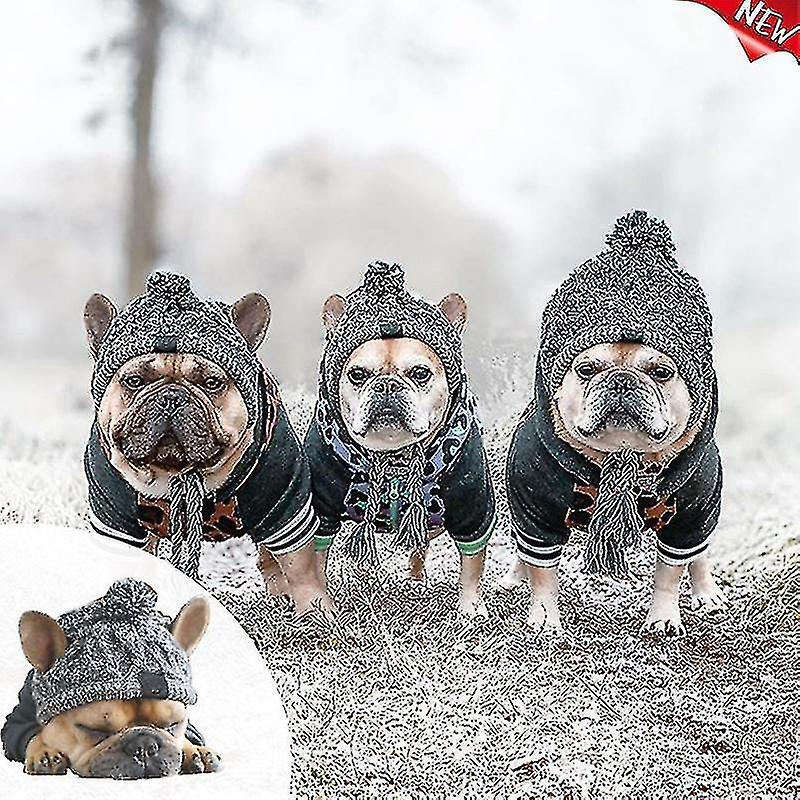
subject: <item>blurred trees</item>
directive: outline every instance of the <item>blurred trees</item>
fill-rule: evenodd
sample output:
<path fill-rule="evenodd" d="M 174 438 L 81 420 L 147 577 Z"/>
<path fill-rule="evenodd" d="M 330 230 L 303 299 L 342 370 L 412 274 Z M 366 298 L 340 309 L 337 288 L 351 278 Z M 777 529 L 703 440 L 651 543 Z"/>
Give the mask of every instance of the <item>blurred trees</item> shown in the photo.
<path fill-rule="evenodd" d="M 154 98 L 160 59 L 160 50 L 165 20 L 165 6 L 163 0 L 132 0 L 135 18 L 131 44 L 132 100 L 130 110 L 130 125 L 132 149 L 125 241 L 125 290 L 128 297 L 138 294 L 159 253 L 158 216 L 158 197 L 153 174 L 152 154 Z"/>

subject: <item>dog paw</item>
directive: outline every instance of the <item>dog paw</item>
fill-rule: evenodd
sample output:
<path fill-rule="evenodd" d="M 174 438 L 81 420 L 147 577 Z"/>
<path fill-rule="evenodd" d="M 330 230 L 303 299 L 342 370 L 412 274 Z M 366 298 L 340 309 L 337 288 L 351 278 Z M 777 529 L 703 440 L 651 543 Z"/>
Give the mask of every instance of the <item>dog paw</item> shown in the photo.
<path fill-rule="evenodd" d="M 728 601 L 723 591 L 718 586 L 714 585 L 702 589 L 692 590 L 690 605 L 691 610 L 711 615 L 722 614 L 728 609 Z"/>
<path fill-rule="evenodd" d="M 33 775 L 66 775 L 68 767 L 68 758 L 61 752 L 47 749 L 36 735 L 29 743 L 27 747 L 24 768 L 25 773 Z"/>
<path fill-rule="evenodd" d="M 511 591 L 526 582 L 527 578 L 524 566 L 522 562 L 517 560 L 507 571 L 503 577 L 499 580 L 498 585 L 500 589 L 507 591 Z"/>
<path fill-rule="evenodd" d="M 640 630 L 641 634 L 647 636 L 672 638 L 681 637 L 686 635 L 686 630 L 681 620 L 680 613 L 677 607 L 666 611 L 655 611 L 651 609 Z"/>
<path fill-rule="evenodd" d="M 197 773 L 209 773 L 219 771 L 221 764 L 221 756 L 209 748 L 204 746 L 196 746 L 187 744 L 184 748 L 183 754 L 182 773 L 188 774 Z"/>
<path fill-rule="evenodd" d="M 490 616 L 484 600 L 479 594 L 471 597 L 459 597 L 457 609 L 460 616 L 469 620 L 486 619 Z"/>
<path fill-rule="evenodd" d="M 530 605 L 527 617 L 525 623 L 526 627 L 532 630 L 547 634 L 560 635 L 563 633 L 560 616 L 558 608 L 551 605 L 546 606 L 540 602 L 534 601 Z"/>

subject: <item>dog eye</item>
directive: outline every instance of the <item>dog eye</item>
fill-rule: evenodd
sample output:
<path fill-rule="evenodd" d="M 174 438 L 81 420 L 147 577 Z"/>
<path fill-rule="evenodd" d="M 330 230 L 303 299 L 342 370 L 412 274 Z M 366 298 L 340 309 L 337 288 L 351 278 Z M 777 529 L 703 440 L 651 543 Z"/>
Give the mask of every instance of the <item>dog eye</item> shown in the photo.
<path fill-rule="evenodd" d="M 418 365 L 411 368 L 406 374 L 416 383 L 421 385 L 427 383 L 433 375 L 432 371 L 429 367 L 422 365 Z"/>
<path fill-rule="evenodd" d="M 119 380 L 124 387 L 134 391 L 144 386 L 145 385 L 145 381 L 143 377 L 135 374 L 131 374 L 123 377 Z"/>
<path fill-rule="evenodd" d="M 650 375 L 653 379 L 659 382 L 665 382 L 670 380 L 674 376 L 675 372 L 671 367 L 664 365 L 658 365 L 651 370 Z"/>
<path fill-rule="evenodd" d="M 587 380 L 593 377 L 598 371 L 595 364 L 588 362 L 583 362 L 576 365 L 574 369 L 577 375 L 582 379 Z"/>
<path fill-rule="evenodd" d="M 369 372 L 365 368 L 356 366 L 349 369 L 347 376 L 351 383 L 356 386 L 359 386 L 365 383 L 369 376 Z"/>
<path fill-rule="evenodd" d="M 205 378 L 203 382 L 203 387 L 207 390 L 213 392 L 220 390 L 224 385 L 225 382 L 219 377 L 210 376 Z"/>

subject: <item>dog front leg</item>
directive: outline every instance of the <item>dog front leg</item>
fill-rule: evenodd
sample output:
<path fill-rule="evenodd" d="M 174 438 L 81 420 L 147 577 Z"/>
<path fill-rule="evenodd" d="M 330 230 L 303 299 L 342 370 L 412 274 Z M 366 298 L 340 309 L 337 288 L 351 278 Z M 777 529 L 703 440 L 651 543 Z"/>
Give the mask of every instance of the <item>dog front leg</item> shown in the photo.
<path fill-rule="evenodd" d="M 258 551 L 258 568 L 262 575 L 268 595 L 272 597 L 278 597 L 282 596 L 291 597 L 291 594 L 288 581 L 278 562 L 265 546 L 259 544 Z"/>
<path fill-rule="evenodd" d="M 678 603 L 680 583 L 685 570 L 684 565 L 675 566 L 669 565 L 658 558 L 655 570 L 652 601 L 645 621 L 641 629 L 642 633 L 670 636 L 681 636 L 686 632 L 682 622 Z"/>
<path fill-rule="evenodd" d="M 298 550 L 282 555 L 276 555 L 275 557 L 287 581 L 289 592 L 295 607 L 295 611 L 298 616 L 310 610 L 314 604 L 320 605 L 327 618 L 332 616 L 335 610 L 320 574 L 317 554 L 312 540 Z"/>
<path fill-rule="evenodd" d="M 408 573 L 408 578 L 413 581 L 420 582 L 424 582 L 426 578 L 425 565 L 428 549 L 424 548 L 412 551 L 409 556 Z"/>
<path fill-rule="evenodd" d="M 458 609 L 459 613 L 469 618 L 488 617 L 488 611 L 481 595 L 481 580 L 483 575 L 485 559 L 485 548 L 473 555 L 461 554 L 461 564 L 459 582 L 459 594 Z"/>
<path fill-rule="evenodd" d="M 720 588 L 711 572 L 709 560 L 705 557 L 701 557 L 690 563 L 688 569 L 691 581 L 691 608 L 709 613 L 724 612 L 727 607 L 727 600 L 725 594 Z"/>
<path fill-rule="evenodd" d="M 529 627 L 558 633 L 562 631 L 558 599 L 559 589 L 558 567 L 541 567 L 526 563 L 527 575 L 531 590 L 531 596 L 529 610 L 526 623 Z"/>

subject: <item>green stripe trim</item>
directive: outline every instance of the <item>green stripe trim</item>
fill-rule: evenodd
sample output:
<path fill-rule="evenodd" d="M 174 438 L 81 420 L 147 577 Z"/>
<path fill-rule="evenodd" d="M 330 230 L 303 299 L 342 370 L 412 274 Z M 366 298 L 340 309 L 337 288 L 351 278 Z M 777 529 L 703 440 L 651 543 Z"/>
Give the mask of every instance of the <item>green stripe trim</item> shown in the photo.
<path fill-rule="evenodd" d="M 458 550 L 462 555 L 474 555 L 482 550 L 486 547 L 495 527 L 495 519 L 494 517 L 487 530 L 479 539 L 468 542 L 462 542 L 456 541 L 455 543 Z"/>
<path fill-rule="evenodd" d="M 334 536 L 333 534 L 329 535 L 319 534 L 314 535 L 314 548 L 316 552 L 323 552 L 329 549 L 332 544 Z"/>

